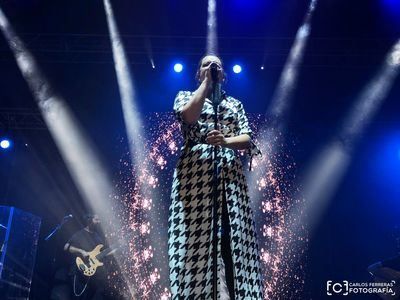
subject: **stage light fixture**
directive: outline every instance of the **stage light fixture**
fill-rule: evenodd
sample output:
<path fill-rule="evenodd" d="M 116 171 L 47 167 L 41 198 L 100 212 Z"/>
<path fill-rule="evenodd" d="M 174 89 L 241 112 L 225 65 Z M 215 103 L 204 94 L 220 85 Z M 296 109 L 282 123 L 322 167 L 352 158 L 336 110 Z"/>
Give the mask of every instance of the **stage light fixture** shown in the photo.
<path fill-rule="evenodd" d="M 11 141 L 7 139 L 2 139 L 0 142 L 0 146 L 2 149 L 6 149 L 10 148 L 11 145 Z"/>
<path fill-rule="evenodd" d="M 264 66 L 263 65 L 259 68 L 262 70 L 264 70 Z"/>
<path fill-rule="evenodd" d="M 236 64 L 236 65 L 233 66 L 233 72 L 237 74 L 241 72 L 242 71 L 242 67 L 241 66 Z"/>
<path fill-rule="evenodd" d="M 174 71 L 178 73 L 182 72 L 183 68 L 183 65 L 180 63 L 176 63 L 174 66 Z"/>

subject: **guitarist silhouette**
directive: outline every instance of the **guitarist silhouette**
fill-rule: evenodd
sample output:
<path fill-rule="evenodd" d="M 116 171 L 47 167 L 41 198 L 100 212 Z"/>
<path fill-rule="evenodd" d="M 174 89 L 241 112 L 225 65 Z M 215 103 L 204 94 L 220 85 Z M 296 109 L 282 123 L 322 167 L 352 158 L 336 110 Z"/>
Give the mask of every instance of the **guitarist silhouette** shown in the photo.
<path fill-rule="evenodd" d="M 105 299 L 104 292 L 106 273 L 104 269 L 103 262 L 95 261 L 96 259 L 94 249 L 100 249 L 99 245 L 104 245 L 104 240 L 99 233 L 101 223 L 97 214 L 89 214 L 85 216 L 86 226 L 82 229 L 75 233 L 65 245 L 64 250 L 72 254 L 72 266 L 70 271 L 70 275 L 72 288 L 72 299 L 83 299 L 87 300 L 92 299 Z M 85 268 L 93 263 L 95 263 L 95 272 L 90 270 L 90 276 L 87 275 L 89 271 Z M 108 251 L 106 256 L 113 254 L 115 251 Z M 79 262 L 79 267 L 78 269 L 77 262 Z"/>

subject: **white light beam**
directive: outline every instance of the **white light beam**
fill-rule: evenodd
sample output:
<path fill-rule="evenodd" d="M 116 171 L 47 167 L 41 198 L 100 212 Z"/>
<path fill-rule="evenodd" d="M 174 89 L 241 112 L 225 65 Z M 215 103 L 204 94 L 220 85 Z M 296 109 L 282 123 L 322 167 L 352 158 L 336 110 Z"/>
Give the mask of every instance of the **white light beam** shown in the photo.
<path fill-rule="evenodd" d="M 208 8 L 207 29 L 207 54 L 217 55 L 218 53 L 218 48 L 217 31 L 217 27 L 216 6 L 216 0 L 208 0 Z"/>
<path fill-rule="evenodd" d="M 392 48 L 389 52 L 381 68 L 360 94 L 356 100 L 355 104 L 345 119 L 341 128 L 337 135 L 321 152 L 318 156 L 311 164 L 304 178 L 303 188 L 306 204 L 304 217 L 299 219 L 300 224 L 307 221 L 310 231 L 314 228 L 328 204 L 335 193 L 350 163 L 353 150 L 357 142 L 365 131 L 368 125 L 377 113 L 383 102 L 387 97 L 399 73 L 400 64 L 397 58 L 400 47 L 400 39 Z M 296 208 L 295 214 L 299 214 L 300 208 Z"/>
<path fill-rule="evenodd" d="M 82 197 L 94 213 L 99 215 L 103 222 L 103 229 L 105 229 L 105 223 L 111 230 L 102 230 L 105 232 L 117 232 L 121 227 L 119 221 L 113 214 L 110 196 L 114 194 L 113 189 L 106 170 L 99 159 L 94 147 L 90 143 L 88 138 L 80 127 L 78 122 L 62 97 L 56 94 L 52 89 L 47 78 L 42 73 L 33 56 L 14 31 L 11 25 L 0 7 L 0 28 L 6 39 L 16 59 L 17 64 L 32 93 L 47 126 L 59 150 L 69 172 Z M 127 287 L 131 286 L 124 277 Z"/>
<path fill-rule="evenodd" d="M 127 132 L 129 146 L 131 151 L 132 161 L 135 166 L 141 166 L 148 152 L 145 148 L 145 144 L 143 141 L 142 132 L 143 128 L 140 114 L 136 105 L 137 98 L 130 71 L 129 70 L 129 64 L 126 57 L 123 45 L 115 20 L 111 4 L 109 0 L 103 0 L 107 19 L 108 29 L 109 29 L 115 67 L 121 100 L 125 125 Z"/>

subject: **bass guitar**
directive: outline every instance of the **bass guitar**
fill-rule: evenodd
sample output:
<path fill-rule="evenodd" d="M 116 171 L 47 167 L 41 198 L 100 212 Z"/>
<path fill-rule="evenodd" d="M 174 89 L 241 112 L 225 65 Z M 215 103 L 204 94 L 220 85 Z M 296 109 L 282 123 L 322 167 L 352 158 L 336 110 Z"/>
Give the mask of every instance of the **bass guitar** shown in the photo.
<path fill-rule="evenodd" d="M 83 275 L 89 277 L 93 276 L 96 272 L 97 268 L 102 266 L 104 265 L 102 261 L 103 258 L 108 255 L 113 251 L 117 249 L 116 248 L 112 248 L 110 247 L 103 250 L 101 249 L 105 246 L 102 244 L 98 244 L 92 251 L 88 252 L 88 256 L 84 258 L 78 256 L 75 261 L 78 269 Z"/>

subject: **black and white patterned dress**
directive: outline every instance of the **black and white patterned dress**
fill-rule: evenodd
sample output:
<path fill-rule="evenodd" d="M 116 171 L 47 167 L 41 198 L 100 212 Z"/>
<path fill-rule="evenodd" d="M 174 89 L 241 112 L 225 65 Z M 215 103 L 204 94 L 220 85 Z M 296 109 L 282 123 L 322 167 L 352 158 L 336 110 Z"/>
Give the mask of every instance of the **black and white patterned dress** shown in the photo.
<path fill-rule="evenodd" d="M 193 93 L 186 91 L 180 91 L 175 99 L 174 110 L 177 118 L 180 123 L 185 142 L 174 173 L 172 190 L 171 195 L 172 201 L 169 212 L 168 247 L 171 291 L 172 299 L 212 299 L 212 209 L 213 199 L 212 194 L 213 162 L 212 158 L 213 146 L 206 144 L 205 139 L 208 132 L 214 129 L 213 108 L 211 101 L 206 98 L 199 120 L 194 125 L 189 125 L 184 122 L 181 115 L 183 106 L 189 101 Z M 218 156 L 219 166 L 218 204 L 222 202 L 224 191 L 228 211 L 230 226 L 230 241 L 233 264 L 235 299 L 262 299 L 262 284 L 258 249 L 253 218 L 249 203 L 248 189 L 243 171 L 242 163 L 235 150 L 219 146 Z M 220 129 L 226 138 L 244 134 L 252 134 L 241 102 L 228 96 L 219 104 L 218 119 Z M 218 215 L 218 223 L 220 229 L 222 208 L 219 204 Z M 259 154 L 258 148 L 252 143 L 251 154 Z M 218 261 L 221 261 L 221 242 L 219 237 Z M 221 285 L 220 278 L 218 278 L 219 294 Z M 222 270 L 218 264 L 218 274 Z"/>

